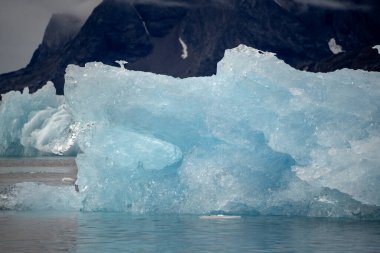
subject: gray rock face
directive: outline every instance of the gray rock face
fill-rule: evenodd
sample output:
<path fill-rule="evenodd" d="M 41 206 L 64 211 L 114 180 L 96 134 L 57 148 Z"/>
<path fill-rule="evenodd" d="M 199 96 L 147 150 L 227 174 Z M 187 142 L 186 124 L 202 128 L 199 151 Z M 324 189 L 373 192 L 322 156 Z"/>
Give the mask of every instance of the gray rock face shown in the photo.
<path fill-rule="evenodd" d="M 42 43 L 39 46 L 33 55 L 29 65 L 39 64 L 41 62 L 47 59 L 53 55 L 59 53 L 62 49 L 68 43 L 76 36 L 85 21 L 73 15 L 65 14 L 54 14 L 51 19 L 45 31 Z"/>
<path fill-rule="evenodd" d="M 325 72 L 347 67 L 349 68 L 379 71 L 380 55 L 371 47 L 380 44 L 380 28 L 379 7 L 374 0 L 366 0 L 361 2 L 366 8 L 343 10 L 319 8 L 288 0 L 269 0 L 197 1 L 164 0 L 150 1 L 104 0 L 93 12 L 85 23 L 70 15 L 54 15 L 48 25 L 42 42 L 36 51 L 27 67 L 18 71 L 0 75 L 0 94 L 13 90 L 21 90 L 26 86 L 33 92 L 50 80 L 54 82 L 58 94 L 63 94 L 64 75 L 67 64 L 83 65 L 87 62 L 97 61 L 116 66 L 115 60 L 125 60 L 129 69 L 145 71 L 181 77 L 212 75 L 216 72 L 217 62 L 223 57 L 225 49 L 232 48 L 240 44 L 244 44 L 266 51 L 274 52 L 286 62 L 296 68 L 317 72 L 321 71 Z M 335 39 L 345 52 L 334 55 L 327 44 L 331 38 Z"/>

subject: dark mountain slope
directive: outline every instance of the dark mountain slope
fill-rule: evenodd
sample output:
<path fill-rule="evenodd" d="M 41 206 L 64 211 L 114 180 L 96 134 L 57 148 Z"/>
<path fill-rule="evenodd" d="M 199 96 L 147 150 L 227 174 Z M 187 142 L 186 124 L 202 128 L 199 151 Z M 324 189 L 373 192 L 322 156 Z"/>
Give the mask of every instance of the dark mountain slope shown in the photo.
<path fill-rule="evenodd" d="M 223 57 L 225 49 L 234 47 L 240 44 L 245 44 L 262 50 L 274 52 L 287 63 L 297 68 L 313 71 L 331 71 L 343 67 L 358 68 L 379 71 L 380 56 L 371 47 L 380 43 L 380 24 L 379 17 L 373 13 L 379 10 L 372 0 L 366 0 L 371 8 L 346 11 L 309 7 L 287 0 L 242 0 L 220 1 L 148 1 L 104 0 L 93 12 L 83 26 L 80 20 L 68 15 L 54 15 L 47 27 L 43 41 L 34 54 L 30 64 L 25 68 L 18 71 L 0 75 L 0 94 L 13 90 L 21 90 L 27 86 L 33 92 L 50 80 L 54 81 L 58 94 L 63 94 L 64 74 L 68 64 L 84 65 L 86 62 L 99 61 L 116 66 L 115 60 L 125 60 L 129 62 L 125 67 L 135 70 L 147 71 L 180 77 L 211 75 L 216 72 L 216 64 Z M 328 41 L 334 37 L 346 52 L 335 55 L 329 50 Z"/>
<path fill-rule="evenodd" d="M 27 86 L 33 93 L 48 81 L 51 80 L 55 81 L 55 73 L 62 73 L 58 64 L 60 55 L 62 55 L 64 47 L 72 41 L 78 33 L 84 22 L 84 21 L 75 16 L 67 14 L 54 14 L 51 19 L 46 29 L 42 42 L 34 53 L 30 62 L 25 68 L 12 72 L 0 75 L 0 93 L 2 94 L 11 90 L 22 90 Z"/>

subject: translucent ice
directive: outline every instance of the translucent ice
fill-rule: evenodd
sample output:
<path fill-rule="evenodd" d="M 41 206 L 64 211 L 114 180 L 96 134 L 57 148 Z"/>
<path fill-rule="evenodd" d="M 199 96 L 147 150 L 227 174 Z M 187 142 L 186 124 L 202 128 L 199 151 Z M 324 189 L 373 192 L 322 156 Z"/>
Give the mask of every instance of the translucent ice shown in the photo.
<path fill-rule="evenodd" d="M 22 211 L 29 210 L 39 210 L 44 211 L 48 210 L 65 211 L 79 210 L 82 206 L 81 202 L 81 198 L 76 192 L 72 190 L 72 187 L 62 186 L 59 187 L 55 186 L 39 184 L 29 182 L 25 182 L 3 189 L 0 193 L 0 210 L 18 210 Z"/>
<path fill-rule="evenodd" d="M 22 93 L 15 91 L 5 94 L 1 103 L 0 112 L 0 156 L 31 156 L 75 153 L 75 144 L 72 137 L 73 123 L 71 115 L 65 109 L 64 100 L 63 96 L 56 96 L 54 87 L 52 83 L 49 83 L 35 94 L 29 94 L 27 87 Z"/>
<path fill-rule="evenodd" d="M 89 63 L 85 67 L 69 66 L 67 70 L 65 89 L 65 103 L 55 105 L 56 112 L 69 128 L 75 126 L 75 136 L 81 151 L 77 158 L 79 195 L 82 200 L 81 208 L 85 210 L 110 210 L 139 212 L 230 213 L 301 215 L 318 216 L 379 218 L 380 193 L 380 158 L 377 154 L 380 148 L 380 74 L 361 71 L 343 70 L 325 74 L 308 73 L 292 69 L 272 54 L 241 46 L 227 52 L 218 66 L 218 74 L 210 77 L 180 79 L 108 66 L 98 63 Z M 21 145 L 37 147 L 41 150 L 58 138 L 47 138 L 55 131 L 33 131 L 42 123 L 34 124 L 33 118 L 40 114 L 42 118 L 51 113 L 43 107 L 24 123 Z M 64 143 L 72 139 L 68 127 L 62 127 L 59 142 Z M 44 126 L 56 125 L 44 121 Z M 30 140 L 32 131 L 37 136 Z"/>

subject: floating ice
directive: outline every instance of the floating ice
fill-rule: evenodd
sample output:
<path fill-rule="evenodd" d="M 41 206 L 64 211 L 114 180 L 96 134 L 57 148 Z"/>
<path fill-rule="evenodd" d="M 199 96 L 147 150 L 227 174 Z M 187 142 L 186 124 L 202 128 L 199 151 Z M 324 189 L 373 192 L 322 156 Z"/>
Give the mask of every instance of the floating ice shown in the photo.
<path fill-rule="evenodd" d="M 380 149 L 380 73 L 346 70 L 325 74 L 316 74 L 294 70 L 271 54 L 241 46 L 227 52 L 218 66 L 218 74 L 210 77 L 180 79 L 108 66 L 100 63 L 89 63 L 84 67 L 68 66 L 66 78 L 64 110 L 72 117 L 70 125 L 75 125 L 81 131 L 76 131 L 78 144 L 82 152 L 77 156 L 79 194 L 83 210 L 228 214 L 268 214 L 346 217 L 379 218 L 380 158 L 377 154 Z M 62 105 L 58 104 L 54 107 L 59 111 Z M 32 125 L 33 117 L 25 124 Z M 46 135 L 37 139 L 49 140 Z"/>
<path fill-rule="evenodd" d="M 0 210 L 21 210 L 19 211 L 31 210 L 35 211 L 37 210 L 44 211 L 48 210 L 61 211 L 66 211 L 79 210 L 81 207 L 81 197 L 76 192 L 72 190 L 72 187 L 62 186 L 59 187 L 55 186 L 39 184 L 28 182 L 24 182 L 2 190 L 0 193 Z"/>
<path fill-rule="evenodd" d="M 66 111 L 63 96 L 56 96 L 54 87 L 52 83 L 48 83 L 39 91 L 35 94 L 30 94 L 27 88 L 21 93 L 17 91 L 13 91 L 3 95 L 3 100 L 0 109 L 0 156 L 15 156 L 13 157 L 24 156 L 53 155 L 71 154 L 76 152 L 75 140 L 75 125 L 70 114 Z"/>

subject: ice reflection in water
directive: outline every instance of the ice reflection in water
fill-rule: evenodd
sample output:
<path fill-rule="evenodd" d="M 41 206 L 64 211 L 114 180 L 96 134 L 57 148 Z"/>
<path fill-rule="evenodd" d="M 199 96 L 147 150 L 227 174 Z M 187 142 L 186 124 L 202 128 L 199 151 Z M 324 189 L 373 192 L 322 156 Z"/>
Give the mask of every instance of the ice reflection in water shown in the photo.
<path fill-rule="evenodd" d="M 157 216 L 141 215 L 128 215 L 120 213 L 26 213 L 2 212 L 0 216 L 0 252 L 151 252 L 297 252 L 380 252 L 380 222 L 366 222 L 360 221 L 278 217 L 244 217 L 232 220 L 206 220 L 190 215 L 161 215 Z"/>

